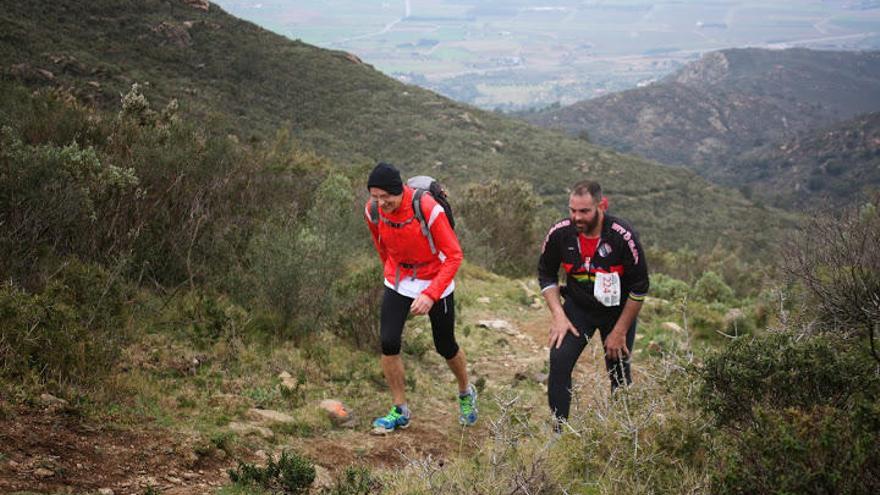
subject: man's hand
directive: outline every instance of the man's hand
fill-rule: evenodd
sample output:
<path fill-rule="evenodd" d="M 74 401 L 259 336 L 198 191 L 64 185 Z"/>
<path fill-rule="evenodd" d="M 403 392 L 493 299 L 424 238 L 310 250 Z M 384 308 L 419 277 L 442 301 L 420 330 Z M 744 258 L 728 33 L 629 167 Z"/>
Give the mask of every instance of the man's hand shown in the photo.
<path fill-rule="evenodd" d="M 413 302 L 410 308 L 411 313 L 415 315 L 424 315 L 428 313 L 431 309 L 434 303 L 434 301 L 428 296 L 424 294 L 420 294 Z"/>
<path fill-rule="evenodd" d="M 626 329 L 615 326 L 605 340 L 605 345 L 606 357 L 612 360 L 622 360 L 629 356 L 630 352 L 626 345 Z"/>
<path fill-rule="evenodd" d="M 566 333 L 570 332 L 576 336 L 579 336 L 579 333 L 566 316 L 563 314 L 558 316 L 554 316 L 552 322 L 549 334 L 549 341 L 548 345 L 551 347 L 555 346 L 558 349 L 561 345 L 566 334 Z"/>

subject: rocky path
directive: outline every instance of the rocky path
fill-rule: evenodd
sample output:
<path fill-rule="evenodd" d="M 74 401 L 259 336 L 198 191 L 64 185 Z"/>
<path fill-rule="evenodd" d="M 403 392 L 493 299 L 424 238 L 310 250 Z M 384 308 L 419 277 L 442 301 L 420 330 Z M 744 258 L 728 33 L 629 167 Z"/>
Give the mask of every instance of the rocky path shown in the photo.
<path fill-rule="evenodd" d="M 175 495 L 212 493 L 229 482 L 227 471 L 237 464 L 220 449 L 206 449 L 201 456 L 195 438 L 155 426 L 130 426 L 118 427 L 96 424 L 80 417 L 62 401 L 48 399 L 32 406 L 12 406 L 0 400 L 0 493 L 22 491 L 43 493 L 68 492 L 90 492 L 104 495 L 141 494 L 150 487 L 163 494 Z M 227 426 L 241 435 L 265 435 L 270 448 L 245 453 L 243 457 L 252 462 L 261 462 L 285 449 L 293 449 L 314 460 L 318 473 L 317 486 L 327 486 L 334 472 L 347 465 L 360 464 L 376 468 L 400 467 L 411 461 L 429 458 L 439 463 L 480 447 L 489 435 L 488 420 L 481 421 L 476 427 L 464 429 L 457 424 L 454 397 L 420 397 L 416 420 L 407 431 L 384 437 L 371 436 L 364 427 L 370 421 L 362 419 L 356 428 L 337 428 L 313 437 L 290 437 L 289 443 L 279 444 L 273 438 L 271 423 L 288 421 L 283 413 L 273 418 L 274 411 L 255 410 Z M 512 388 L 521 381 L 542 382 L 546 380 L 546 340 L 548 320 L 545 309 L 535 307 L 518 312 L 507 322 L 489 310 L 471 312 L 467 321 L 493 343 L 504 341 L 495 349 L 479 349 L 470 360 L 473 377 L 484 380 L 492 390 Z M 578 375 L 591 383 L 601 372 L 597 346 L 591 345 L 580 362 Z M 445 364 L 438 360 L 430 364 L 432 375 L 446 376 Z M 538 394 L 532 394 L 536 413 L 546 404 Z M 492 397 L 487 393 L 480 400 L 489 401 Z"/>

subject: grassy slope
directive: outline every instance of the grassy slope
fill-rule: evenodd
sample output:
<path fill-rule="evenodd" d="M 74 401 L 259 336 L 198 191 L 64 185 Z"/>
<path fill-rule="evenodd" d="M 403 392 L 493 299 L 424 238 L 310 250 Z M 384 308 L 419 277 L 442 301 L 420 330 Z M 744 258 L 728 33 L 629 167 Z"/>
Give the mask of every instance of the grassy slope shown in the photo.
<path fill-rule="evenodd" d="M 147 94 L 156 105 L 177 97 L 185 110 L 199 117 L 221 119 L 239 137 L 257 141 L 270 138 L 279 127 L 290 126 L 303 143 L 342 164 L 361 164 L 381 159 L 403 164 L 405 171 L 427 172 L 457 184 L 497 177 L 525 178 L 556 207 L 563 207 L 565 186 L 585 176 L 598 178 L 605 186 L 618 213 L 631 219 L 649 242 L 673 248 L 684 244 L 706 248 L 727 237 L 747 246 L 768 242 L 764 233 L 758 241 L 753 232 L 765 232 L 786 222 L 777 212 L 758 209 L 737 193 L 712 186 L 688 171 L 663 167 L 634 157 L 620 155 L 556 133 L 537 129 L 518 121 L 458 104 L 422 89 L 398 83 L 344 53 L 325 50 L 278 36 L 228 15 L 213 5 L 207 14 L 177 1 L 38 1 L 25 4 L 3 0 L 0 13 L 0 67 L 5 75 L 33 84 L 70 87 L 80 97 L 109 107 L 132 82 L 149 83 Z M 740 218 L 754 219 L 746 225 Z"/>

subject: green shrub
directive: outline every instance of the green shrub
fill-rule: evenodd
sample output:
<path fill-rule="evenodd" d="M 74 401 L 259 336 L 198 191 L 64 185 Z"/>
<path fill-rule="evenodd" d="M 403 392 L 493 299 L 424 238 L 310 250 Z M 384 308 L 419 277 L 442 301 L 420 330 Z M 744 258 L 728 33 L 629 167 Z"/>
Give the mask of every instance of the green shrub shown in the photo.
<path fill-rule="evenodd" d="M 880 395 L 880 379 L 870 366 L 866 366 L 867 354 L 852 348 L 852 342 L 842 342 L 840 338 L 829 334 L 807 337 L 781 332 L 734 340 L 725 347 L 706 358 L 702 367 L 696 370 L 702 381 L 700 392 L 702 408 L 714 415 L 720 425 L 726 425 L 754 420 L 753 411 L 757 406 L 771 406 L 781 408 L 824 406 L 845 408 L 854 401 Z"/>
<path fill-rule="evenodd" d="M 650 275 L 650 290 L 651 296 L 667 300 L 673 302 L 683 301 L 689 294 L 690 288 L 686 282 L 677 279 L 661 273 L 656 273 Z"/>
<path fill-rule="evenodd" d="M 831 215 L 824 212 L 811 216 L 808 224 L 789 240 L 782 266 L 791 281 L 803 285 L 807 290 L 806 312 L 831 329 L 866 337 L 875 359 L 880 363 L 880 354 L 875 343 L 880 319 L 880 195 L 876 195 L 871 202 L 857 208 L 850 208 Z"/>
<path fill-rule="evenodd" d="M 251 241 L 249 257 L 257 292 L 279 316 L 285 324 L 293 327 L 295 334 L 301 336 L 332 324 L 337 308 L 333 291 L 327 289 L 346 275 L 358 246 L 352 237 L 357 238 L 356 226 L 361 211 L 353 207 L 353 193 L 348 178 L 335 174 L 328 177 L 316 193 L 315 204 L 302 219 L 288 214 L 282 214 L 267 222 Z"/>
<path fill-rule="evenodd" d="M 247 311 L 234 303 L 227 297 L 196 290 L 187 293 L 175 298 L 175 307 L 176 313 L 173 317 L 177 328 L 184 333 L 184 337 L 189 339 L 198 347 L 203 349 L 209 347 L 220 340 L 233 340 L 246 334 L 251 326 L 251 317 Z"/>
<path fill-rule="evenodd" d="M 0 166 L 7 172 L 0 175 L 0 273 L 7 274 L 15 280 L 33 280 L 35 273 L 50 247 L 57 255 L 80 255 L 87 259 L 97 257 L 111 229 L 104 220 L 109 200 L 122 194 L 134 194 L 139 181 L 132 169 L 114 166 L 102 161 L 95 149 L 80 147 L 76 142 L 61 146 L 49 144 L 34 146 L 23 143 L 8 126 L 0 129 Z M 121 242 L 122 247 L 130 245 L 127 241 Z"/>
<path fill-rule="evenodd" d="M 469 259 L 491 270 L 500 273 L 515 275 L 531 274 L 537 259 L 542 230 L 550 226 L 538 226 L 537 219 L 542 203 L 529 183 L 517 180 L 506 181 L 493 180 L 489 182 L 469 185 L 456 204 L 456 213 L 461 221 L 461 228 L 456 227 Z"/>
<path fill-rule="evenodd" d="M 321 495 L 368 495 L 378 493 L 381 489 L 381 484 L 371 473 L 368 467 L 358 467 L 350 466 L 336 478 L 332 487 L 321 491 Z"/>
<path fill-rule="evenodd" d="M 96 265 L 86 264 L 72 258 L 65 261 L 45 287 L 32 295 L 9 282 L 0 287 L 0 371 L 5 378 L 22 379 L 33 376 L 40 382 L 67 385 L 90 386 L 108 373 L 128 338 L 125 307 L 126 289 L 115 275 Z"/>
<path fill-rule="evenodd" d="M 719 274 L 712 271 L 707 271 L 701 275 L 694 286 L 693 294 L 696 299 L 707 302 L 714 302 L 729 303 L 733 301 L 734 297 L 734 292 L 724 281 Z"/>
<path fill-rule="evenodd" d="M 753 423 L 748 425 L 744 431 L 735 431 L 724 435 L 721 444 L 725 446 L 717 455 L 717 471 L 712 473 L 711 492 L 719 494 L 793 493 L 802 494 L 870 494 L 880 492 L 880 445 L 877 441 L 880 431 L 876 420 L 878 411 L 875 404 L 873 411 L 848 411 L 825 406 L 808 407 L 804 409 L 756 408 Z M 866 415 L 874 415 L 872 422 Z"/>
<path fill-rule="evenodd" d="M 335 298 L 337 302 L 336 323 L 332 326 L 337 335 L 361 349 L 378 351 L 380 339 L 379 332 L 379 316 L 382 298 L 385 288 L 383 284 L 383 268 L 378 261 L 370 260 L 337 281 L 334 285 Z"/>
<path fill-rule="evenodd" d="M 271 458 L 266 467 L 262 468 L 251 464 L 240 462 L 237 469 L 230 469 L 228 473 L 232 482 L 242 486 L 253 485 L 272 492 L 293 495 L 306 493 L 315 478 L 315 470 L 313 464 L 307 459 L 294 452 L 284 450 L 277 462 Z"/>

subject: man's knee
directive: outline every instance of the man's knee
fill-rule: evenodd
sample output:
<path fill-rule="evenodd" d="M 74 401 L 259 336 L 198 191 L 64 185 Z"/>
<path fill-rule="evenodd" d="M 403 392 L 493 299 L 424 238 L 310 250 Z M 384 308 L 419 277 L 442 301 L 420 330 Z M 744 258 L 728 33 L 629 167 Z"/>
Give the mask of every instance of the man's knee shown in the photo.
<path fill-rule="evenodd" d="M 401 346 L 401 341 L 398 339 L 387 339 L 383 338 L 381 341 L 382 354 L 386 356 L 392 356 L 400 354 Z"/>
<path fill-rule="evenodd" d="M 455 357 L 459 350 L 459 346 L 454 341 L 450 342 L 435 342 L 435 351 L 447 360 L 451 359 Z"/>

